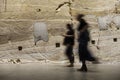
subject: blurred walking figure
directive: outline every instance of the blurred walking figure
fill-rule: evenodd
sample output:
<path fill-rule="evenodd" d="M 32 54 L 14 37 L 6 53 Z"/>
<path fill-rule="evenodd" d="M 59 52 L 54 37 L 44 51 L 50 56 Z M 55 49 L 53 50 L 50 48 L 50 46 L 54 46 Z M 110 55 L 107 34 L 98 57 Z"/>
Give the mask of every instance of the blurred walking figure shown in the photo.
<path fill-rule="evenodd" d="M 79 24 L 77 28 L 78 34 L 78 38 L 79 48 L 78 52 L 79 54 L 79 58 L 82 63 L 82 67 L 79 69 L 77 70 L 87 72 L 86 60 L 91 61 L 96 61 L 97 59 L 92 55 L 88 49 L 88 43 L 90 40 L 90 38 L 88 28 L 89 26 L 87 22 L 83 19 L 84 15 L 83 14 L 79 14 L 77 17 L 77 21 L 79 21 Z"/>
<path fill-rule="evenodd" d="M 68 59 L 69 59 L 70 65 L 66 66 L 69 67 L 73 67 L 74 65 L 74 56 L 73 52 L 74 40 L 75 36 L 74 38 L 74 32 L 73 25 L 71 24 L 67 24 L 66 26 L 67 30 L 66 34 L 61 35 L 64 37 L 63 45 L 67 46 L 66 47 L 65 53 Z"/>

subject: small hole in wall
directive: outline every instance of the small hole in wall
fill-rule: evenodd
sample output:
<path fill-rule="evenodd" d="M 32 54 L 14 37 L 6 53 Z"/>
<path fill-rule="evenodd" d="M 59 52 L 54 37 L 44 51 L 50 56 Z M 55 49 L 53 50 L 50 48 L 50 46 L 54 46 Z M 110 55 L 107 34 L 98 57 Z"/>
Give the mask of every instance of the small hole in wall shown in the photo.
<path fill-rule="evenodd" d="M 40 9 L 35 10 L 38 12 L 39 12 L 42 10 Z"/>
<path fill-rule="evenodd" d="M 119 28 L 116 29 L 119 30 Z"/>
<path fill-rule="evenodd" d="M 95 44 L 95 40 L 92 40 L 91 43 L 94 44 Z"/>
<path fill-rule="evenodd" d="M 18 46 L 18 50 L 21 51 L 22 51 L 23 46 L 22 48 L 22 46 Z"/>
<path fill-rule="evenodd" d="M 56 47 L 60 47 L 60 43 L 56 43 L 56 45 L 55 43 Z"/>
<path fill-rule="evenodd" d="M 117 42 L 117 38 L 113 38 L 113 41 L 116 42 Z"/>

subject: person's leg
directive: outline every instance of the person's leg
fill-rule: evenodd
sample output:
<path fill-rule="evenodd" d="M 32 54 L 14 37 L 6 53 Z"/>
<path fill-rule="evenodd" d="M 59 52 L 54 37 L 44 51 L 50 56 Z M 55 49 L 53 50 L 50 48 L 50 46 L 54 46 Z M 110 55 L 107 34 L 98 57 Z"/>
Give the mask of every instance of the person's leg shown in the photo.
<path fill-rule="evenodd" d="M 73 67 L 74 65 L 74 58 L 73 49 L 73 45 L 70 45 L 70 49 L 69 47 L 70 51 L 70 62 Z"/>
<path fill-rule="evenodd" d="M 87 72 L 87 68 L 85 60 L 83 60 L 82 63 L 82 65 L 80 69 L 77 70 L 80 71 Z"/>
<path fill-rule="evenodd" d="M 80 69 L 78 69 L 78 71 L 82 71 L 87 72 L 86 59 L 86 52 L 85 54 L 86 50 L 85 52 L 86 48 L 86 45 L 84 44 L 79 44 L 79 58 L 82 63 L 82 65 Z"/>
<path fill-rule="evenodd" d="M 74 65 L 74 57 L 73 50 L 73 46 L 71 45 L 66 46 L 68 47 L 67 50 L 67 56 L 69 60 L 70 64 L 70 65 L 67 66 L 69 67 L 73 67 Z"/>
<path fill-rule="evenodd" d="M 80 68 L 84 71 L 87 71 L 86 61 L 84 59 L 82 62 L 82 67 Z"/>

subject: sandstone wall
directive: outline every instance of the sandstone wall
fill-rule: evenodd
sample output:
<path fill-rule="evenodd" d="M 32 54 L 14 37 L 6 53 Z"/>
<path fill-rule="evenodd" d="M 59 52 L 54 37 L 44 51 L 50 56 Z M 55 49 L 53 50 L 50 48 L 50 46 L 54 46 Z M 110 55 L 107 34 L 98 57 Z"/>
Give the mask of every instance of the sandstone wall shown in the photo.
<path fill-rule="evenodd" d="M 67 4 L 66 4 L 61 7 L 56 11 L 60 4 L 62 4 L 65 2 L 69 2 L 69 0 L 0 0 L 0 50 L 0 60 L 5 59 L 16 58 L 16 56 L 19 56 L 22 60 L 22 58 L 26 59 L 35 60 L 47 59 L 54 60 L 63 60 L 66 58 L 63 56 L 64 50 L 64 46 L 62 46 L 63 37 L 60 35 L 65 32 L 65 24 L 71 22 L 71 18 L 73 18 L 73 20 L 75 27 L 73 28 L 76 28 L 77 23 L 75 19 L 76 14 L 81 13 L 87 14 L 86 15 L 85 19 L 89 22 L 91 26 L 90 30 L 92 39 L 91 41 L 95 41 L 95 42 L 94 46 L 90 41 L 90 47 L 95 54 L 97 56 L 102 60 L 110 61 L 115 60 L 116 62 L 119 61 L 119 54 L 120 56 L 119 49 L 119 30 L 111 29 L 107 31 L 100 31 L 97 24 L 97 17 L 103 15 L 109 14 L 110 12 L 114 12 L 114 7 L 116 3 L 116 0 L 106 0 L 108 1 L 102 0 L 97 1 L 95 0 L 71 0 L 71 5 Z M 49 34 L 49 42 L 45 42 L 41 41 L 37 44 L 37 47 L 34 46 L 33 39 L 33 23 L 38 22 L 38 21 L 42 22 L 46 22 Z M 18 46 L 23 46 L 23 55 L 19 55 L 17 49 Z M 56 47 L 56 43 L 60 43 L 60 47 Z M 75 49 L 75 53 L 77 53 L 77 45 L 76 43 Z M 114 38 L 117 38 L 117 42 L 115 41 L 114 43 Z M 96 47 L 97 45 L 99 48 L 98 50 Z M 118 9 L 119 11 L 119 7 L 117 5 Z M 77 44 L 77 39 L 76 42 Z"/>

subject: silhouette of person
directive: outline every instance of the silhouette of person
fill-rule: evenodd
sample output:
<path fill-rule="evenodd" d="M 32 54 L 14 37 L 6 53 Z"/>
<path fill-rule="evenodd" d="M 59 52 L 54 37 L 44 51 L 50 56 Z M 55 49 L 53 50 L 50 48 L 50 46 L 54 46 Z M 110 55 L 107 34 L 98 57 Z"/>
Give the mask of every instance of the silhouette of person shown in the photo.
<path fill-rule="evenodd" d="M 66 47 L 65 53 L 68 59 L 69 59 L 70 65 L 66 66 L 69 67 L 73 67 L 74 65 L 74 56 L 73 52 L 74 40 L 75 36 L 74 38 L 74 32 L 73 25 L 71 24 L 67 24 L 66 27 L 68 31 L 67 30 L 66 34 L 61 35 L 64 37 L 63 45 L 67 46 Z"/>
<path fill-rule="evenodd" d="M 86 60 L 91 61 L 96 61 L 96 58 L 92 55 L 88 49 L 88 43 L 90 40 L 90 38 L 88 28 L 89 26 L 87 22 L 83 19 L 84 15 L 83 14 L 79 14 L 76 19 L 77 19 L 78 22 L 79 20 L 79 24 L 77 28 L 78 34 L 78 40 L 79 46 L 78 51 L 79 55 L 79 59 L 82 63 L 82 67 L 79 69 L 77 70 L 87 72 Z"/>

